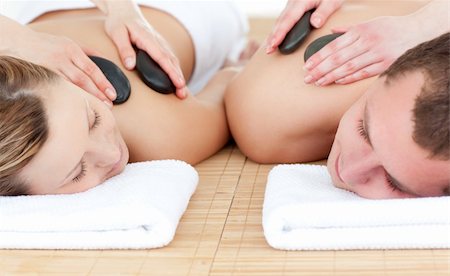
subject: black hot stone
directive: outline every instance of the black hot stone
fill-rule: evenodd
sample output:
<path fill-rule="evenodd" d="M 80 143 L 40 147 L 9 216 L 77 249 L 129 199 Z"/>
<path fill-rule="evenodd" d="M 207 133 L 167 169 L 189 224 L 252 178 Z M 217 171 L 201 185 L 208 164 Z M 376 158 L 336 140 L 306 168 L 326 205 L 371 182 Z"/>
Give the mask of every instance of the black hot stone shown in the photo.
<path fill-rule="evenodd" d="M 176 89 L 169 77 L 153 59 L 144 51 L 139 49 L 137 52 L 136 68 L 141 78 L 145 84 L 154 90 L 158 92 L 163 94 L 167 94 L 174 93 Z"/>
<path fill-rule="evenodd" d="M 304 13 L 304 15 L 300 19 L 286 35 L 282 42 L 279 46 L 279 51 L 283 54 L 287 55 L 295 51 L 302 43 L 311 31 L 312 27 L 310 23 L 310 19 L 311 15 L 315 10 L 311 10 Z"/>
<path fill-rule="evenodd" d="M 328 44 L 329 43 L 341 35 L 343 34 L 341 33 L 334 33 L 336 34 L 331 34 L 320 37 L 315 40 L 308 45 L 304 53 L 304 60 L 305 62 L 313 55 Z"/>
<path fill-rule="evenodd" d="M 112 102 L 115 104 L 119 104 L 123 103 L 127 101 L 129 97 L 131 92 L 131 88 L 130 83 L 128 79 L 118 66 L 112 62 L 106 59 L 100 57 L 94 56 L 88 56 L 100 69 L 113 86 L 116 91 L 117 95 L 116 99 Z"/>

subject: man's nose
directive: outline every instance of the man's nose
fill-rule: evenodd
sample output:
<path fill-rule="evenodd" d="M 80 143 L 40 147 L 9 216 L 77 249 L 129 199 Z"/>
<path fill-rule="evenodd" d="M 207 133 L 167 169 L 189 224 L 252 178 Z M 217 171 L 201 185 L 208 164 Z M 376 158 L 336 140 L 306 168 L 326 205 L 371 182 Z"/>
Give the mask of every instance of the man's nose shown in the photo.
<path fill-rule="evenodd" d="M 341 164 L 340 171 L 340 175 L 342 179 L 345 183 L 353 185 L 358 184 L 366 184 L 375 170 L 379 167 L 379 162 L 376 155 L 372 153 L 369 153 L 361 155 L 355 156 L 357 155 L 350 156 Z"/>

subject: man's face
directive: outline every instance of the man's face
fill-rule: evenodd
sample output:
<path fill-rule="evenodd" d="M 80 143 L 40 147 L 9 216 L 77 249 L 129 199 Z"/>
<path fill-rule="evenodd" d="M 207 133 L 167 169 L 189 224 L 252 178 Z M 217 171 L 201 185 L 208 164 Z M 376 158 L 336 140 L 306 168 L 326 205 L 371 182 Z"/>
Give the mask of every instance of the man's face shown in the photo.
<path fill-rule="evenodd" d="M 412 111 L 417 97 L 421 91 L 425 79 L 421 72 L 410 72 L 392 81 L 389 85 L 385 83 L 385 78 L 378 79 L 375 83 L 342 117 L 336 135 L 328 160 L 327 166 L 335 186 L 352 191 L 363 197 L 370 198 L 394 198 L 436 196 L 444 195 L 450 183 L 450 162 L 437 159 L 429 159 L 430 153 L 415 143 L 412 138 L 414 128 L 413 115 Z"/>

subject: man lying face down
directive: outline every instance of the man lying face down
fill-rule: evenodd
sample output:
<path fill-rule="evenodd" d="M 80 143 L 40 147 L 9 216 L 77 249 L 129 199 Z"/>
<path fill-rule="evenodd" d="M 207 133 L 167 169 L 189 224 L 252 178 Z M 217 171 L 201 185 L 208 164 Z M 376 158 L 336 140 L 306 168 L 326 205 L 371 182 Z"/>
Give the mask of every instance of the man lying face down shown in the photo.
<path fill-rule="evenodd" d="M 407 51 L 381 75 L 366 93 L 345 113 L 340 122 L 328 160 L 327 166 L 335 186 L 352 191 L 363 197 L 372 198 L 396 198 L 438 196 L 449 195 L 450 177 L 449 121 L 450 77 L 450 32 L 419 45 Z"/>

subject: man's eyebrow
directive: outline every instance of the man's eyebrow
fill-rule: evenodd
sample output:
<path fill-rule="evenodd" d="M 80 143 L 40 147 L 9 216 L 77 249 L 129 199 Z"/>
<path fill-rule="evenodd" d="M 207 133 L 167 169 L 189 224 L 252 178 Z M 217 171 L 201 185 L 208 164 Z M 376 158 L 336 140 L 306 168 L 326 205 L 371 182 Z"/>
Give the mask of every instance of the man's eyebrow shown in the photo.
<path fill-rule="evenodd" d="M 373 145 L 370 138 L 370 117 L 368 105 L 366 100 L 366 102 L 364 108 L 364 116 L 363 120 L 364 126 L 363 126 L 366 133 L 367 141 L 371 148 L 374 149 Z M 395 178 L 384 168 L 386 175 L 386 177 L 392 184 L 397 189 L 401 191 L 410 194 L 415 195 L 417 194 L 413 192 L 406 188 L 406 186 L 401 183 Z"/>
<path fill-rule="evenodd" d="M 64 184 L 66 179 L 70 177 L 79 166 L 80 163 L 81 165 L 82 159 L 80 159 L 80 161 L 76 163 L 75 167 L 67 174 L 63 181 L 64 183 L 62 184 Z M 89 130 L 89 120 L 88 105 L 89 107 L 87 100 L 86 101 L 85 111 L 86 113 L 86 120 L 88 128 Z"/>

